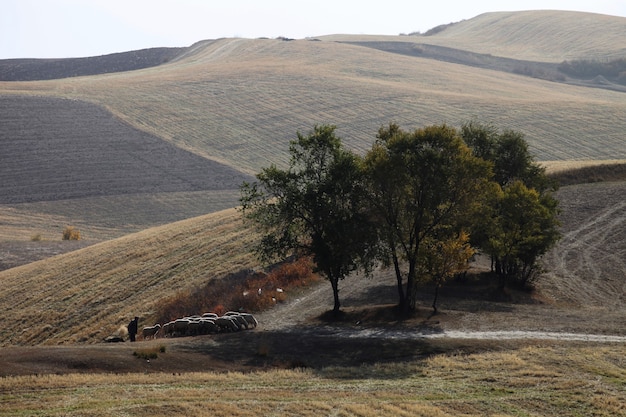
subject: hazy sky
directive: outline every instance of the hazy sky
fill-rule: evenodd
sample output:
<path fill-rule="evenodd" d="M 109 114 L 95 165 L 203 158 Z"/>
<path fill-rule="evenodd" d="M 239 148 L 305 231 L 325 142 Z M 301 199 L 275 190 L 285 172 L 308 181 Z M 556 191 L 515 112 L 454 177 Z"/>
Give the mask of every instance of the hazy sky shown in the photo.
<path fill-rule="evenodd" d="M 585 11 L 626 17 L 626 0 L 381 0 L 107 0 L 0 0 L 0 59 L 29 57 L 38 58 L 92 56 L 159 46 L 188 46 L 200 40 L 224 37 L 272 37 L 283 36 L 295 38 L 341 33 L 394 35 L 416 31 L 423 32 L 437 25 L 469 19 L 485 12 L 545 9 Z"/>

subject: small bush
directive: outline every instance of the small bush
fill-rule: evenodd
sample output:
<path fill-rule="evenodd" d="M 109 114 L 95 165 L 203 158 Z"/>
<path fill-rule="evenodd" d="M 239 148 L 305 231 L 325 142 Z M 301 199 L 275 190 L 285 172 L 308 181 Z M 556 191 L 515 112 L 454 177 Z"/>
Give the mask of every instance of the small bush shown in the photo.
<path fill-rule="evenodd" d="M 161 345 L 159 346 L 154 348 L 135 350 L 132 355 L 138 358 L 148 360 L 153 359 L 157 359 L 158 357 L 158 353 L 165 353 L 166 349 L 165 345 Z"/>
<path fill-rule="evenodd" d="M 64 229 L 63 234 L 63 240 L 80 240 L 81 236 L 79 230 L 73 226 L 68 226 Z"/>
<path fill-rule="evenodd" d="M 31 241 L 36 242 L 42 241 L 43 239 L 42 235 L 40 234 L 36 234 L 32 236 L 31 237 Z"/>

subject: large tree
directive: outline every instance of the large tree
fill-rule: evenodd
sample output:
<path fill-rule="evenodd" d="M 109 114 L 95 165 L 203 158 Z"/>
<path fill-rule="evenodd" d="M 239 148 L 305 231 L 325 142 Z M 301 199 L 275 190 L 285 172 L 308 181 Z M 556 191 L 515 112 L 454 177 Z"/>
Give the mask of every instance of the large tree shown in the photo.
<path fill-rule="evenodd" d="M 307 136 L 297 133 L 297 140 L 292 141 L 290 147 L 291 161 L 288 169 L 281 169 L 274 165 L 263 169 L 257 176 L 257 183 L 243 183 L 240 200 L 245 218 L 252 220 L 261 229 L 262 237 L 257 250 L 262 260 L 267 262 L 283 258 L 291 254 L 312 256 L 317 270 L 330 281 L 334 296 L 334 312 L 340 311 L 339 281 L 357 268 L 369 265 L 367 254 L 376 245 L 372 242 L 368 206 L 364 202 L 363 172 L 360 158 L 343 147 L 340 139 L 334 134 L 336 127 L 331 125 L 316 126 Z"/>
<path fill-rule="evenodd" d="M 395 266 L 400 307 L 406 312 L 415 311 L 419 281 L 426 278 L 421 272 L 425 271 L 424 260 L 432 246 L 429 242 L 437 241 L 442 236 L 447 239 L 462 232 L 463 219 L 480 200 L 492 176 L 490 163 L 473 155 L 456 130 L 444 125 L 427 127 L 410 132 L 404 131 L 395 123 L 382 128 L 378 132 L 377 140 L 365 158 L 366 170 L 368 174 L 373 209 L 379 219 L 380 235 L 386 246 L 384 261 Z"/>

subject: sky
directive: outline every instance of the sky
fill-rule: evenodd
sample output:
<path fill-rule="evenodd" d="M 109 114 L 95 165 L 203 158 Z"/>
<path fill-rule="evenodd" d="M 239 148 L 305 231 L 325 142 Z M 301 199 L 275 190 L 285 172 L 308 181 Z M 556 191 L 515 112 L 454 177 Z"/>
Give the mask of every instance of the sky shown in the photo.
<path fill-rule="evenodd" d="M 58 58 L 94 56 L 154 47 L 175 47 L 188 46 L 200 40 L 233 37 L 253 38 L 282 36 L 297 39 L 332 34 L 372 34 L 397 35 L 401 33 L 424 32 L 436 26 L 471 18 L 486 12 L 549 9 L 583 11 L 626 17 L 626 0 L 383 0 L 126 0 L 0 0 L 0 59 L 19 58 Z"/>

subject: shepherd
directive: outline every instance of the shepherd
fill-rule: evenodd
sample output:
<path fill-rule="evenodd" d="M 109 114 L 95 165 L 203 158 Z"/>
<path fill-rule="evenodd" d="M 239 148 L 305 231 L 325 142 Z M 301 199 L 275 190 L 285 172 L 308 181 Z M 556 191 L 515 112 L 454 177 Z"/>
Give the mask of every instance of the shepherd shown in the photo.
<path fill-rule="evenodd" d="M 137 333 L 138 329 L 138 317 L 135 317 L 128 325 L 128 331 L 130 339 L 131 342 L 135 342 L 135 337 Z"/>

